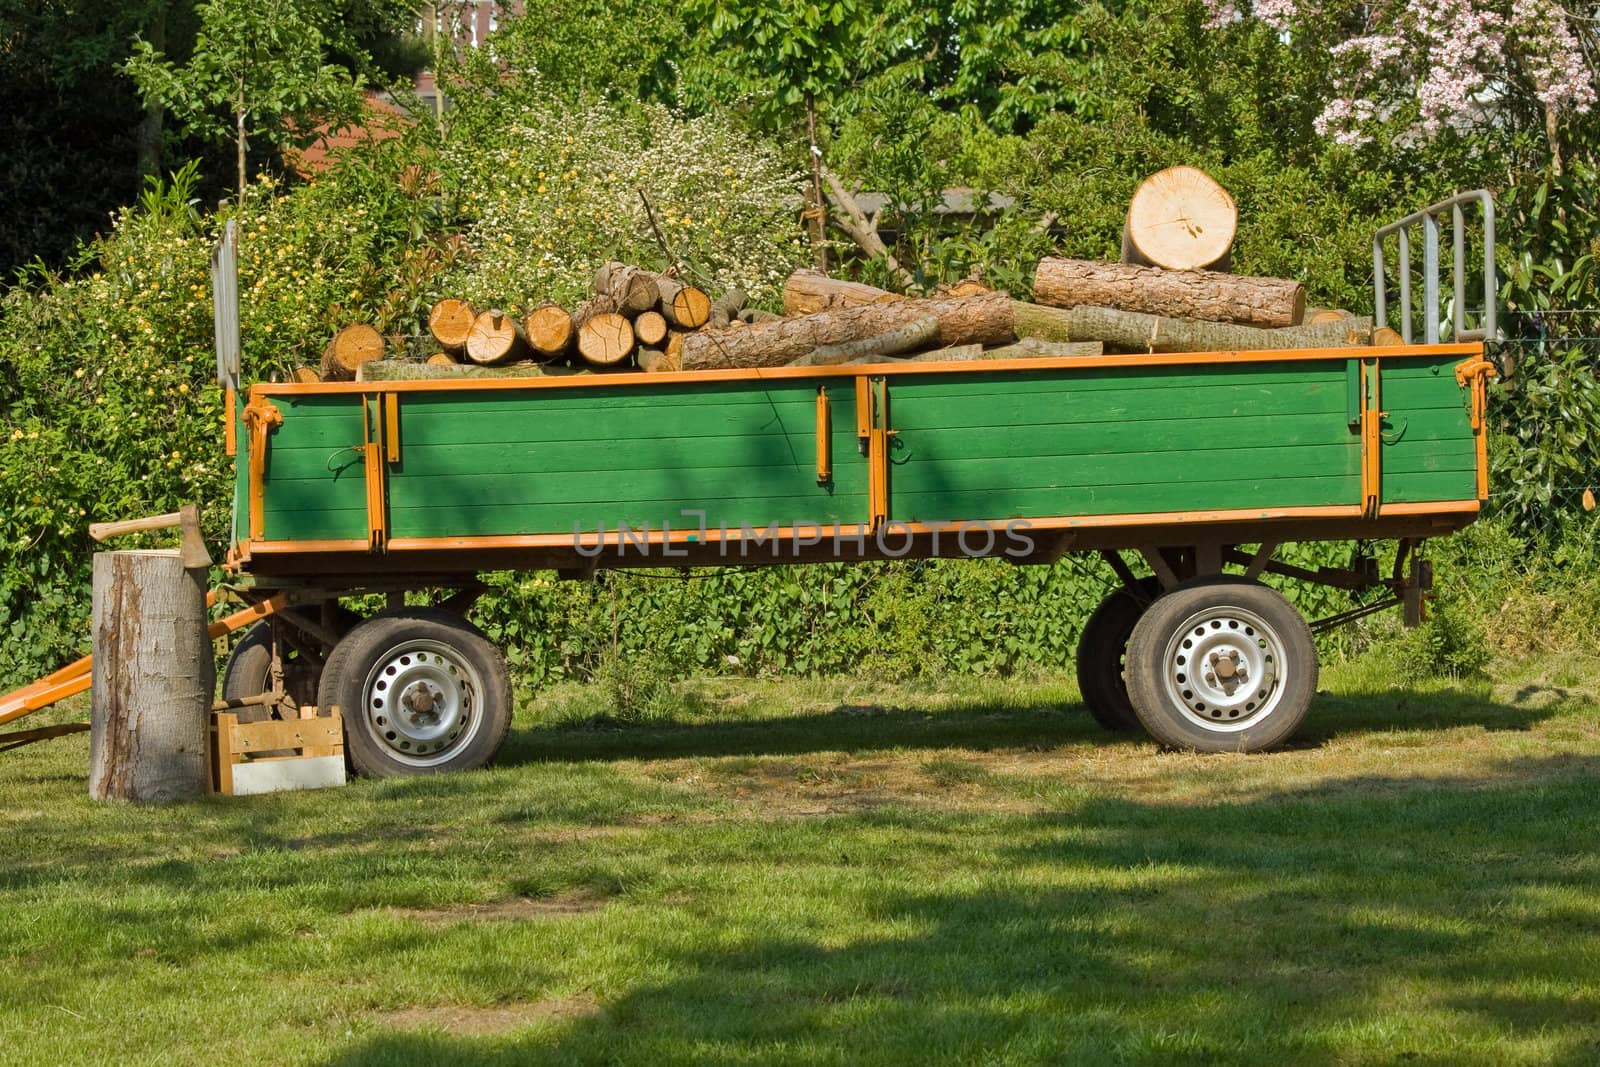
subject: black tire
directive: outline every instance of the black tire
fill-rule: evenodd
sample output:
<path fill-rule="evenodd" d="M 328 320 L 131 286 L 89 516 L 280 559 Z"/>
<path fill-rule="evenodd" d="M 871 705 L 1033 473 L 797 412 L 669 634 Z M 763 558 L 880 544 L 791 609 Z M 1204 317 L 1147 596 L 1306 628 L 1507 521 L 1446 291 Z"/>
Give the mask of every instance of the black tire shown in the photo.
<path fill-rule="evenodd" d="M 1156 601 L 1135 626 L 1128 648 L 1128 690 L 1139 721 L 1158 742 L 1173 748 L 1202 752 L 1256 752 L 1285 743 L 1302 723 L 1317 689 L 1318 659 L 1311 632 L 1301 614 L 1275 590 L 1241 578 L 1213 577 L 1189 582 Z"/>
<path fill-rule="evenodd" d="M 225 701 L 255 696 L 268 691 L 271 685 L 272 626 L 270 622 L 262 621 L 251 626 L 229 656 L 222 678 L 222 696 Z M 291 651 L 285 658 L 285 688 L 297 707 L 318 703 L 318 684 L 322 666 Z M 273 709 L 258 705 L 238 708 L 236 712 L 241 722 L 263 721 L 271 717 Z M 337 630 L 342 634 L 357 624 L 361 618 L 353 612 L 342 608 L 338 612 Z"/>
<path fill-rule="evenodd" d="M 1139 580 L 1137 590 L 1122 587 L 1108 595 L 1086 621 L 1078 646 L 1076 658 L 1077 680 L 1083 700 L 1093 718 L 1103 727 L 1114 732 L 1129 732 L 1142 729 L 1129 697 L 1125 676 L 1125 666 L 1128 643 L 1136 623 L 1161 592 L 1160 580 L 1150 576 Z"/>
<path fill-rule="evenodd" d="M 374 616 L 351 631 L 330 654 L 319 685 L 319 702 L 325 714 L 337 706 L 344 718 L 347 752 L 352 768 L 360 775 L 377 778 L 436 774 L 483 767 L 492 760 L 509 731 L 512 703 L 509 675 L 503 656 L 482 632 L 458 615 L 439 609 L 407 608 Z"/>

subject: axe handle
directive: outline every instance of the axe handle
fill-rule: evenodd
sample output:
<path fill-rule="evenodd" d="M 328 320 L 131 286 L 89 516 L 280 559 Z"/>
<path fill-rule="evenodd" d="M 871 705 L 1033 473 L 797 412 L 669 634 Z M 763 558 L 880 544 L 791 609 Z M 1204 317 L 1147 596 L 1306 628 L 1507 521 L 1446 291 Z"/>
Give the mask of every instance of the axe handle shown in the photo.
<path fill-rule="evenodd" d="M 99 542 L 118 535 L 168 528 L 180 525 L 182 518 L 182 511 L 160 515 L 114 522 L 93 523 L 89 525 L 88 531 L 92 539 Z"/>

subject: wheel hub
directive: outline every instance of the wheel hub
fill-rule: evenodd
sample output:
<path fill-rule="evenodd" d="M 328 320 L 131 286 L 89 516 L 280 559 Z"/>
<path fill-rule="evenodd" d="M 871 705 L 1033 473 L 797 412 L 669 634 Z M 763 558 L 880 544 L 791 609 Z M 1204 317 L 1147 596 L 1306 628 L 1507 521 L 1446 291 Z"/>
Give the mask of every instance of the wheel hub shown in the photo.
<path fill-rule="evenodd" d="M 364 687 L 365 710 L 375 736 L 399 758 L 422 765 L 439 762 L 452 749 L 466 742 L 476 729 L 475 694 L 482 688 L 467 663 L 449 646 L 429 641 L 412 641 L 391 650 L 374 667 Z"/>
<path fill-rule="evenodd" d="M 1282 639 L 1259 617 L 1250 612 L 1224 606 L 1205 609 L 1184 622 L 1167 646 L 1164 665 L 1165 682 L 1169 697 L 1193 721 L 1212 731 L 1235 732 L 1259 722 L 1275 708 L 1282 693 L 1281 674 L 1285 668 Z"/>

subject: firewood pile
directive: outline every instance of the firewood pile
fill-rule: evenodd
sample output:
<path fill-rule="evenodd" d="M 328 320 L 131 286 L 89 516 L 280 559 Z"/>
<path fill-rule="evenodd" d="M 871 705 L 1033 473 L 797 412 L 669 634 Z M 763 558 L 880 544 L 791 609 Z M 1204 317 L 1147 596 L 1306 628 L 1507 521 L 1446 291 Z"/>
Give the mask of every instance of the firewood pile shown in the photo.
<path fill-rule="evenodd" d="M 1121 263 L 1046 257 L 1036 267 L 1030 301 L 1017 300 L 972 278 L 921 297 L 908 297 L 809 270 L 795 271 L 782 288 L 782 315 L 746 306 L 746 294 L 735 286 L 714 294 L 674 276 L 623 263 L 607 263 L 596 273 L 590 296 L 575 308 L 545 302 L 520 315 L 447 297 L 433 305 L 426 324 L 435 353 L 421 363 L 383 359 L 384 339 L 371 326 L 347 326 L 331 340 L 318 371 L 300 367 L 296 379 L 324 381 L 513 376 L 629 370 L 651 372 L 1019 359 L 1097 355 L 1107 352 L 1224 352 L 1395 343 L 1393 332 L 1342 310 L 1307 309 L 1305 288 L 1295 280 L 1234 275 L 1228 269 L 1237 220 L 1234 202 L 1225 189 L 1201 171 L 1179 166 L 1147 178 L 1131 199 L 1124 229 Z"/>

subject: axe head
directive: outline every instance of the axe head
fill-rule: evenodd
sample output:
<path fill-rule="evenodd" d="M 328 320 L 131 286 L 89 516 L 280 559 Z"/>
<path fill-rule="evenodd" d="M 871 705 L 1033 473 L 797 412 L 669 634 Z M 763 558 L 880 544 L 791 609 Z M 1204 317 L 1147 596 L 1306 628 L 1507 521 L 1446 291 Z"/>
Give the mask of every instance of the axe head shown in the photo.
<path fill-rule="evenodd" d="M 182 506 L 179 511 L 179 524 L 181 537 L 180 548 L 180 562 L 186 569 L 209 568 L 212 564 L 212 559 L 201 534 L 198 505 L 191 503 Z"/>

